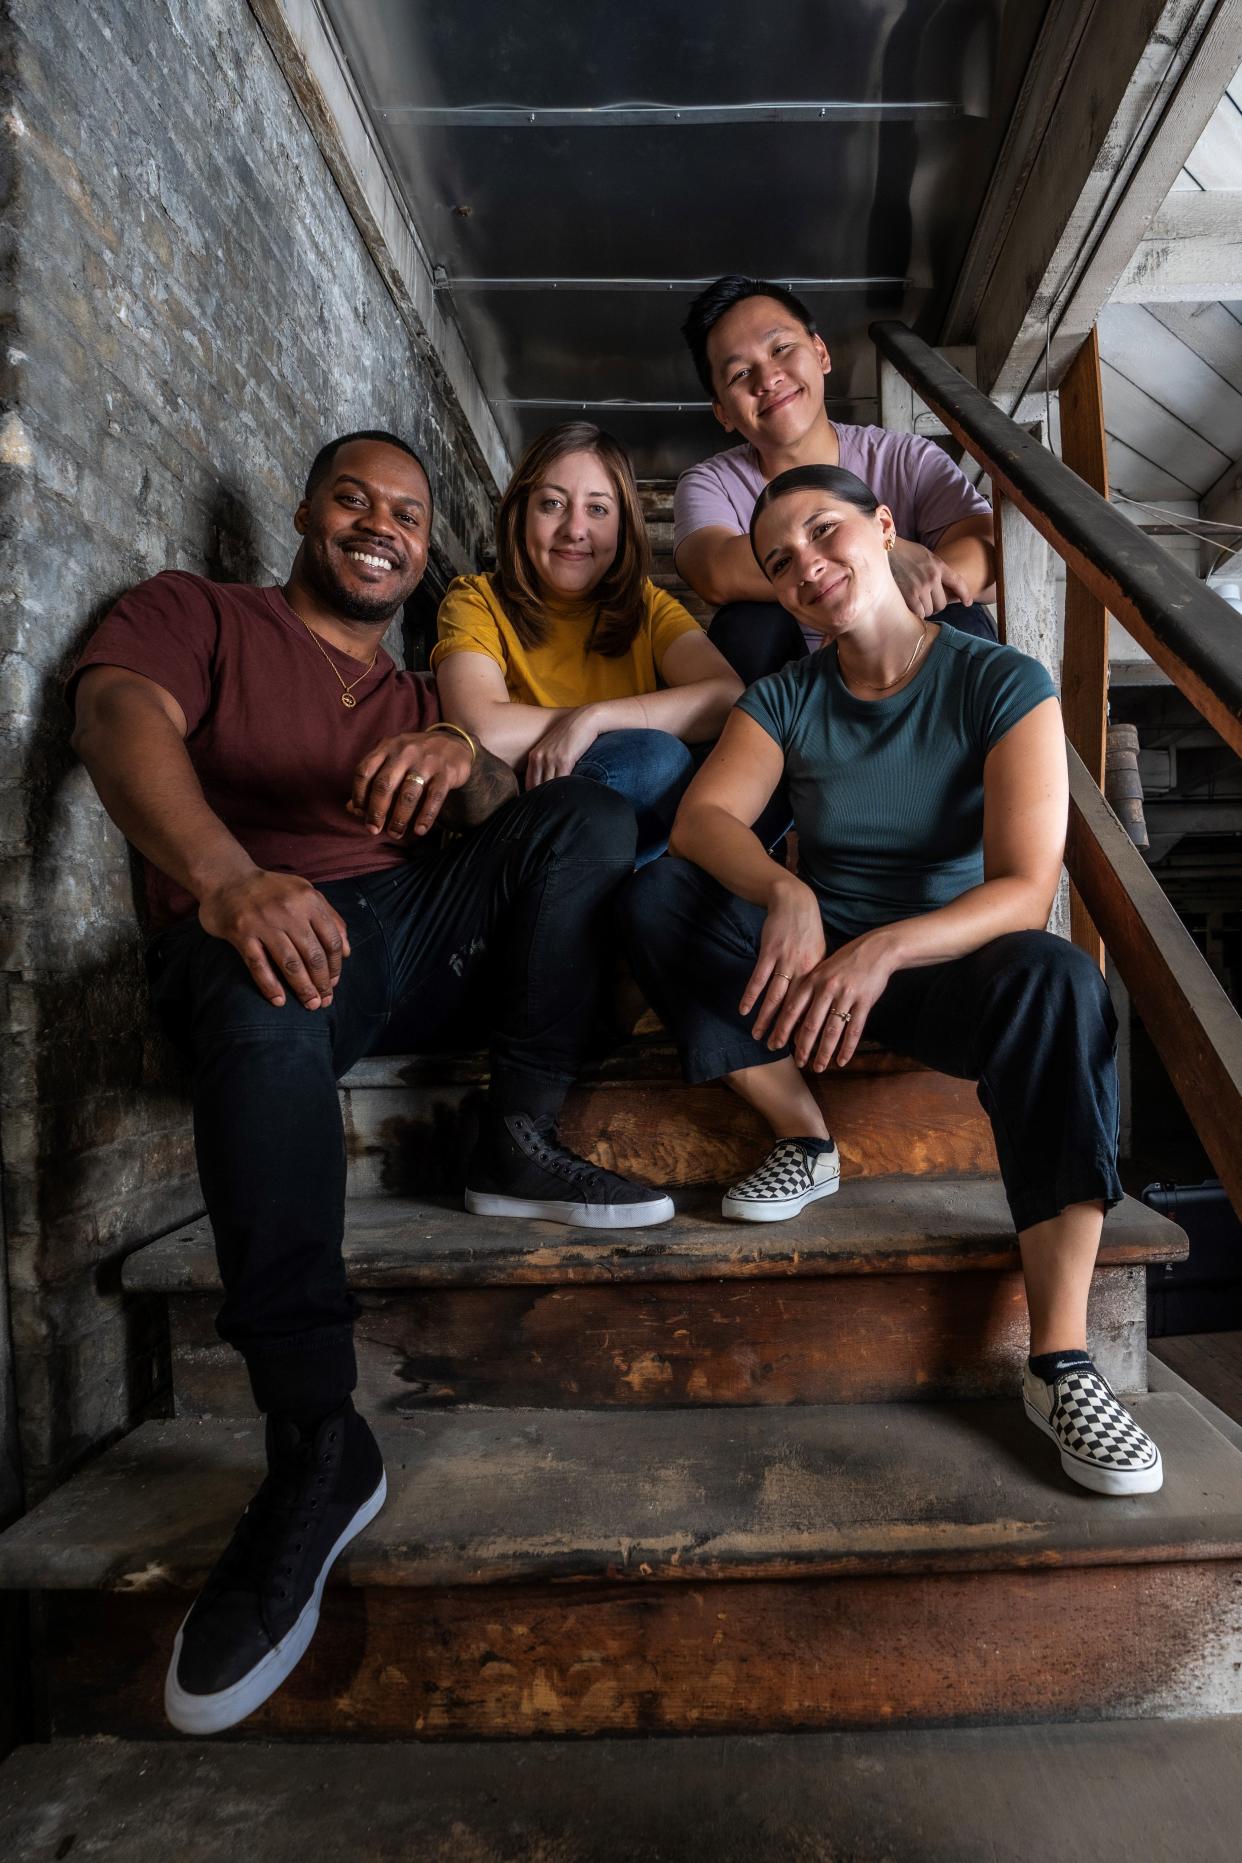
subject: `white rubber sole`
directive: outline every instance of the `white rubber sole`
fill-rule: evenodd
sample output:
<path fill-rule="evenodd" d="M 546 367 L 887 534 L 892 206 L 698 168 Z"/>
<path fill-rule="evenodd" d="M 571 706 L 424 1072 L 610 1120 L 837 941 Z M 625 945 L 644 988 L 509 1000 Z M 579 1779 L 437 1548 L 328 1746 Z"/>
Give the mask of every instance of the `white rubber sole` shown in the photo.
<path fill-rule="evenodd" d="M 1024 1408 L 1029 1419 L 1058 1447 L 1063 1470 L 1075 1482 L 1096 1493 L 1113 1496 L 1128 1496 L 1158 1491 L 1163 1483 L 1162 1459 L 1157 1448 L 1155 1464 L 1146 1470 L 1125 1471 L 1103 1468 L 1077 1457 L 1063 1446 L 1051 1425 L 1024 1395 Z"/>
<path fill-rule="evenodd" d="M 729 1220 L 753 1222 L 776 1222 L 790 1219 L 810 1203 L 836 1193 L 840 1186 L 841 1179 L 839 1175 L 795 1197 L 781 1200 L 736 1199 L 727 1194 L 722 1198 L 721 1210 L 723 1217 Z"/>
<path fill-rule="evenodd" d="M 222 1731 L 242 1721 L 273 1694 L 295 1668 L 311 1643 L 318 1623 L 323 1590 L 331 1568 L 347 1544 L 361 1532 L 379 1512 L 387 1497 L 386 1474 L 382 1474 L 377 1488 L 347 1524 L 324 1563 L 311 1596 L 289 1632 L 256 1667 L 229 1688 L 207 1696 L 184 1691 L 176 1681 L 185 1619 L 178 1631 L 165 1685 L 164 1704 L 168 1720 L 178 1731 L 198 1736 Z"/>
<path fill-rule="evenodd" d="M 672 1198 L 663 1196 L 641 1204 L 629 1205 L 594 1205 L 581 1203 L 526 1199 L 490 1193 L 479 1193 L 466 1189 L 464 1206 L 468 1212 L 488 1216 L 506 1216 L 520 1219 L 545 1220 L 570 1225 L 604 1229 L 635 1228 L 656 1225 L 670 1220 L 676 1213 Z"/>

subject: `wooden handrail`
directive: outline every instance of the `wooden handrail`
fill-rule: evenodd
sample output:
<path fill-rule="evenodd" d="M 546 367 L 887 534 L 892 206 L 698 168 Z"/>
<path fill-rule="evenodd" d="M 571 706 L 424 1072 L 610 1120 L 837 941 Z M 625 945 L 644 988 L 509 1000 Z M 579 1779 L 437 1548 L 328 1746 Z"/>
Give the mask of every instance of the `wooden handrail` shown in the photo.
<path fill-rule="evenodd" d="M 994 485 L 1019 508 L 1079 578 L 1136 639 L 1234 750 L 1242 756 L 1242 624 L 1226 603 L 993 404 L 962 375 L 901 323 L 881 320 L 869 328 L 877 346 L 988 473 Z"/>
<path fill-rule="evenodd" d="M 1168 899 L 1073 748 L 1067 745 L 1070 768 L 1070 816 L 1066 858 L 1075 882 L 1236 1211 L 1242 1214 L 1242 1021 Z"/>

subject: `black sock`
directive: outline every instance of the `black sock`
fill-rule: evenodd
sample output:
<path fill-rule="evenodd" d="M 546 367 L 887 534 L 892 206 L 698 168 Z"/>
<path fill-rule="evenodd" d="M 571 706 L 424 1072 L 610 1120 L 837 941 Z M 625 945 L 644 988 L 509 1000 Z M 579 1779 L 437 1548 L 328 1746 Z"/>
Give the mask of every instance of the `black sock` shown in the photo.
<path fill-rule="evenodd" d="M 327 1410 L 323 1410 L 317 1407 L 306 1411 L 296 1410 L 277 1413 L 281 1421 L 292 1423 L 304 1439 L 311 1439 L 316 1435 L 320 1427 L 332 1416 L 339 1414 L 345 1409 L 351 1407 L 353 1401 L 347 1397 L 343 1403 L 337 1403 Z"/>
<path fill-rule="evenodd" d="M 824 1139 L 809 1137 L 798 1137 L 795 1142 L 799 1143 L 813 1155 L 817 1156 L 831 1151 L 835 1148 L 833 1139 Z"/>
<path fill-rule="evenodd" d="M 1064 1372 L 1075 1369 L 1091 1367 L 1093 1362 L 1089 1353 L 1081 1349 L 1068 1349 L 1031 1356 L 1028 1361 L 1032 1372 L 1046 1382 L 1051 1383 Z"/>

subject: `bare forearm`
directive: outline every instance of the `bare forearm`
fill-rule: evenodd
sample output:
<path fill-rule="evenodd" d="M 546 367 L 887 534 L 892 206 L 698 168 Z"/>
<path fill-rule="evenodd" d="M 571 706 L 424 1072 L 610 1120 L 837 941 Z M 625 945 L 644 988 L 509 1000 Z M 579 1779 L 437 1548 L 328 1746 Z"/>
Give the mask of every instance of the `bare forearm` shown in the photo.
<path fill-rule="evenodd" d="M 734 536 L 717 535 L 696 545 L 693 535 L 686 540 L 676 557 L 677 571 L 691 588 L 705 600 L 717 607 L 734 601 L 774 602 L 771 586 L 755 561 L 749 538 L 741 534 Z"/>
<path fill-rule="evenodd" d="M 1014 932 L 1045 929 L 1053 898 L 1046 887 L 1026 877 L 1006 876 L 983 882 L 947 905 L 920 916 L 881 928 L 873 936 L 884 941 L 895 969 L 920 968 L 966 956 L 999 937 Z"/>
<path fill-rule="evenodd" d="M 531 748 L 549 729 L 555 721 L 568 715 L 568 708 L 550 708 L 510 701 L 477 700 L 466 704 L 448 701 L 442 693 L 445 718 L 469 730 L 481 745 L 506 765 L 518 767 Z"/>
<path fill-rule="evenodd" d="M 104 718 L 84 724 L 74 735 L 74 747 L 87 769 L 106 810 L 128 841 L 196 900 L 212 888 L 256 870 L 254 862 L 208 805 L 182 740 L 165 717 L 128 710 L 121 730 Z"/>
<path fill-rule="evenodd" d="M 994 598 L 995 564 L 995 552 L 992 543 L 978 535 L 956 539 L 938 547 L 937 554 L 966 581 L 970 589 L 972 601 L 988 601 Z"/>
<path fill-rule="evenodd" d="M 469 779 L 459 788 L 449 793 L 439 817 L 445 827 L 454 831 L 467 831 L 481 826 L 504 804 L 518 793 L 517 779 L 512 768 L 480 743 Z"/>
<path fill-rule="evenodd" d="M 679 808 L 668 846 L 671 854 L 693 861 L 735 895 L 768 909 L 775 889 L 791 878 L 787 870 L 769 857 L 753 830 L 720 805 L 690 801 Z"/>
<path fill-rule="evenodd" d="M 739 680 L 730 678 L 704 680 L 636 696 L 598 702 L 590 710 L 600 722 L 600 732 L 632 728 L 664 731 L 687 743 L 710 741 L 718 736 L 742 688 Z"/>

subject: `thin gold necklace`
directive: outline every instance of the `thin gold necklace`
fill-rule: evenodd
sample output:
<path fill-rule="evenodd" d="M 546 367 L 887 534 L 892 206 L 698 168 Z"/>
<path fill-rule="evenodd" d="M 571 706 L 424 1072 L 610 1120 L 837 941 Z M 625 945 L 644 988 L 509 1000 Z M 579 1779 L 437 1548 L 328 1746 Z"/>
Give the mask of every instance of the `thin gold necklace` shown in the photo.
<path fill-rule="evenodd" d="M 862 686 L 869 690 L 882 692 L 891 690 L 902 682 L 910 672 L 925 642 L 927 635 L 927 621 L 921 619 L 921 632 L 910 658 L 900 673 L 892 680 L 883 684 L 868 681 L 846 674 L 853 684 Z M 838 664 L 840 664 L 840 651 L 838 647 Z"/>
<path fill-rule="evenodd" d="M 341 704 L 351 710 L 356 707 L 357 701 L 353 695 L 353 689 L 374 669 L 379 649 L 378 644 L 372 655 L 370 663 L 358 677 L 347 685 L 317 636 L 301 616 L 298 617 L 310 637 L 325 659 L 341 686 Z"/>

